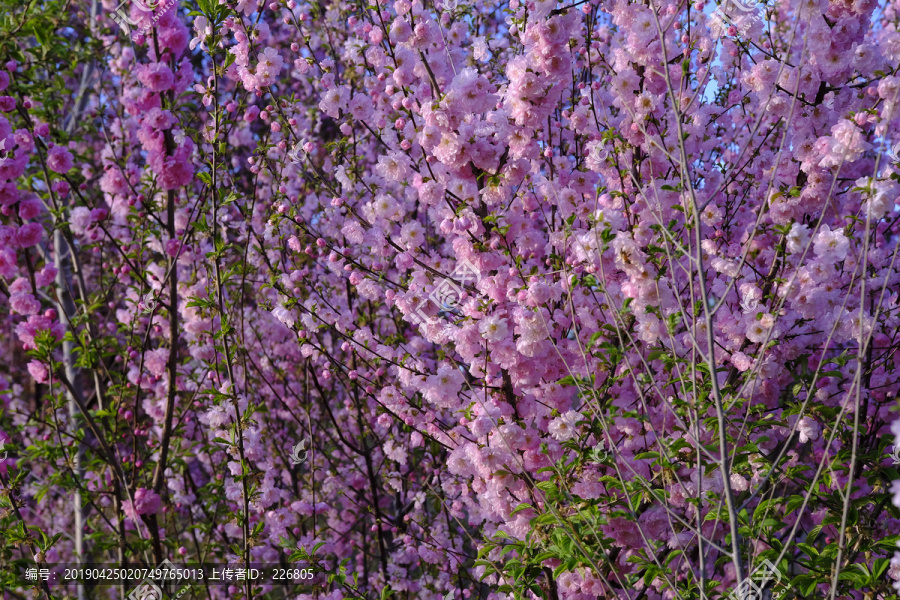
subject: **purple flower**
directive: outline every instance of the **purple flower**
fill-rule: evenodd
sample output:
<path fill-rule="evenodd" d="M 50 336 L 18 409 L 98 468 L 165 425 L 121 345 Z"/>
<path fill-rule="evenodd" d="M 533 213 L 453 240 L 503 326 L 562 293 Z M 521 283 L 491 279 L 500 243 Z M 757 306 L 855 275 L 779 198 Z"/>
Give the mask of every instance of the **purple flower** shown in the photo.
<path fill-rule="evenodd" d="M 40 242 L 43 234 L 43 228 L 41 224 L 33 222 L 24 225 L 17 230 L 15 239 L 17 244 L 20 248 L 27 248 L 35 246 Z"/>
<path fill-rule="evenodd" d="M 28 371 L 37 383 L 46 383 L 48 380 L 48 370 L 44 364 L 36 360 L 33 360 L 28 363 L 27 367 Z"/>
<path fill-rule="evenodd" d="M 174 74 L 168 66 L 160 62 L 154 62 L 139 70 L 138 77 L 139 81 L 151 91 L 156 93 L 165 91 L 170 89 L 174 83 Z"/>
<path fill-rule="evenodd" d="M 261 110 L 256 106 L 250 106 L 246 111 L 243 118 L 246 122 L 253 122 L 258 116 Z"/>
<path fill-rule="evenodd" d="M 62 174 L 66 173 L 73 167 L 73 156 L 65 147 L 59 146 L 55 146 L 48 152 L 47 163 L 48 167 L 51 171 Z"/>
<path fill-rule="evenodd" d="M 43 208 L 41 203 L 37 197 L 31 197 L 23 200 L 19 203 L 18 214 L 24 220 L 29 220 L 35 218 L 43 212 Z"/>
<path fill-rule="evenodd" d="M 799 437 L 800 442 L 804 443 L 810 440 L 818 440 L 820 433 L 820 426 L 815 420 L 808 416 L 804 416 L 798 423 Z"/>
<path fill-rule="evenodd" d="M 147 514 L 154 514 L 159 510 L 161 503 L 159 495 L 152 491 L 144 488 L 137 488 L 134 493 L 133 500 L 125 500 L 122 504 L 123 511 L 127 517 L 133 520 L 137 520 L 138 515 Z"/>

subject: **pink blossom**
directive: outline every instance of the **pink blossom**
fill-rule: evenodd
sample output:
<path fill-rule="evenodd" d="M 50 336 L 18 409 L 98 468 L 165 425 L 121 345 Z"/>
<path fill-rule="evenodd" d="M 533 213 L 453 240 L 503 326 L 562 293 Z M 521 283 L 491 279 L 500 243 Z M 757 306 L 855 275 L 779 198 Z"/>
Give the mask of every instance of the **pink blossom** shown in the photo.
<path fill-rule="evenodd" d="M 21 226 L 16 233 L 16 243 L 21 248 L 27 248 L 35 246 L 39 243 L 43 235 L 43 228 L 41 224 L 33 222 Z"/>
<path fill-rule="evenodd" d="M 13 182 L 7 182 L 5 183 L 0 183 L 0 206 L 8 206 L 14 204 L 19 201 L 20 194 L 18 189 Z"/>
<path fill-rule="evenodd" d="M 735 352 L 731 359 L 732 364 L 741 372 L 746 371 L 750 369 L 752 365 L 752 361 L 747 355 L 742 352 Z"/>
<path fill-rule="evenodd" d="M 13 311 L 26 316 L 35 315 L 40 312 L 40 302 L 30 293 L 21 292 L 23 293 L 12 293 L 9 299 L 10 307 Z"/>
<path fill-rule="evenodd" d="M 482 320 L 479 324 L 479 331 L 483 338 L 491 342 L 497 342 L 505 339 L 508 333 L 508 327 L 505 319 L 495 315 Z"/>
<path fill-rule="evenodd" d="M 271 84 L 282 70 L 283 64 L 283 59 L 275 48 L 269 47 L 258 55 L 258 62 L 255 73 L 257 86 L 265 87 Z"/>
<path fill-rule="evenodd" d="M 25 151 L 29 152 L 34 149 L 34 141 L 30 133 L 24 129 L 15 130 L 14 139 L 16 144 Z"/>
<path fill-rule="evenodd" d="M 128 186 L 126 178 L 122 172 L 116 167 L 105 171 L 100 181 L 100 189 L 104 192 L 111 194 L 121 194 L 128 191 Z"/>
<path fill-rule="evenodd" d="M 565 441 L 573 438 L 577 433 L 577 423 L 584 419 L 583 415 L 575 411 L 569 411 L 552 420 L 549 425 L 548 429 L 551 436 L 555 439 L 561 441 Z"/>
<path fill-rule="evenodd" d="M 47 158 L 47 164 L 49 169 L 57 173 L 66 173 L 73 167 L 73 155 L 63 147 L 57 145 L 50 149 Z"/>
<path fill-rule="evenodd" d="M 815 254 L 824 262 L 828 262 L 832 263 L 843 260 L 847 255 L 849 247 L 849 241 L 843 233 L 839 230 L 832 231 L 828 225 L 823 225 L 813 240 Z"/>
<path fill-rule="evenodd" d="M 818 440 L 820 433 L 820 426 L 814 419 L 808 416 L 804 416 L 798 423 L 799 439 L 801 443 L 805 443 L 811 440 Z"/>
<path fill-rule="evenodd" d="M 27 367 L 28 371 L 37 383 L 46 383 L 49 378 L 48 370 L 44 364 L 35 360 L 33 360 L 28 363 Z"/>
<path fill-rule="evenodd" d="M 158 155 L 152 162 L 152 166 L 156 170 L 161 187 L 166 190 L 173 190 L 186 185 L 192 180 L 194 173 L 194 168 L 189 158 L 193 145 L 187 142 L 184 146 L 178 148 L 173 156 L 166 156 Z"/>
<path fill-rule="evenodd" d="M 260 113 L 260 109 L 255 105 L 249 107 L 245 113 L 243 119 L 247 122 L 251 122 L 255 120 Z"/>
<path fill-rule="evenodd" d="M 159 62 L 155 62 L 142 67 L 138 72 L 138 77 L 142 84 L 146 86 L 151 92 L 162 92 L 171 88 L 174 82 L 174 75 L 171 70 L 166 64 Z"/>
<path fill-rule="evenodd" d="M 20 201 L 18 211 L 20 217 L 24 220 L 29 220 L 35 218 L 43 212 L 43 206 L 37 197 L 31 197 Z"/>
<path fill-rule="evenodd" d="M 0 276 L 4 277 L 8 279 L 14 276 L 17 269 L 16 254 L 14 250 L 8 247 L 0 247 Z"/>
<path fill-rule="evenodd" d="M 338 86 L 327 91 L 319 104 L 319 109 L 332 117 L 338 118 L 340 109 L 345 108 L 347 103 L 348 91 L 345 86 Z"/>
<path fill-rule="evenodd" d="M 14 155 L 7 153 L 6 157 L 0 158 L 0 179 L 15 179 L 19 177 L 24 173 L 28 163 L 29 154 L 23 149 L 18 149 Z"/>
<path fill-rule="evenodd" d="M 57 321 L 52 321 L 50 317 L 45 314 L 43 315 L 30 315 L 26 321 L 18 324 L 15 329 L 16 334 L 26 349 L 35 348 L 35 336 L 41 331 L 48 331 L 58 340 L 63 336 L 61 324 Z"/>
<path fill-rule="evenodd" d="M 158 34 L 161 48 L 168 49 L 173 55 L 177 57 L 181 55 L 187 47 L 189 42 L 189 30 L 181 21 L 175 18 L 175 10 L 176 3 L 172 0 L 168 0 L 170 8 L 163 16 L 159 22 Z"/>
<path fill-rule="evenodd" d="M 65 198 L 68 194 L 72 187 L 65 181 L 57 181 L 51 186 L 51 190 L 55 193 L 61 198 Z"/>
<path fill-rule="evenodd" d="M 79 235 L 83 235 L 91 224 L 90 211 L 87 207 L 79 206 L 72 209 L 69 219 L 70 226 L 73 232 Z"/>
<path fill-rule="evenodd" d="M 739 474 L 733 473 L 730 477 L 731 488 L 735 491 L 740 492 L 746 491 L 749 487 L 749 483 L 746 478 Z"/>
<path fill-rule="evenodd" d="M 165 130 L 170 128 L 177 122 L 171 111 L 154 108 L 145 116 L 144 123 L 150 127 L 157 130 Z"/>
<path fill-rule="evenodd" d="M 856 124 L 849 120 L 843 119 L 832 127 L 832 135 L 819 139 L 826 143 L 827 155 L 820 161 L 819 166 L 827 168 L 854 162 L 860 158 L 865 150 L 871 147 L 870 143 L 864 141 L 862 133 Z"/>
<path fill-rule="evenodd" d="M 209 23 L 207 18 L 202 16 L 198 16 L 194 18 L 193 25 L 194 29 L 197 34 L 195 37 L 190 40 L 189 46 L 192 51 L 199 45 L 206 51 L 205 39 L 212 34 L 212 28 Z"/>
<path fill-rule="evenodd" d="M 122 504 L 123 511 L 128 518 L 136 521 L 139 515 L 156 513 L 159 509 L 161 505 L 161 499 L 158 494 L 150 490 L 143 488 L 138 488 L 134 491 L 133 500 L 129 499 L 124 500 Z"/>
<path fill-rule="evenodd" d="M 47 264 L 35 276 L 37 287 L 44 287 L 52 284 L 55 280 L 58 271 L 55 266 L 51 264 Z"/>
<path fill-rule="evenodd" d="M 437 374 L 429 377 L 426 383 L 427 386 L 425 395 L 426 399 L 440 406 L 448 407 L 454 405 L 457 399 L 457 394 L 461 388 L 464 378 L 462 374 L 456 369 L 449 365 L 443 365 L 438 370 Z"/>
<path fill-rule="evenodd" d="M 152 350 L 146 353 L 144 359 L 146 368 L 151 375 L 158 376 L 162 376 L 165 372 L 169 352 L 163 348 Z"/>
<path fill-rule="evenodd" d="M 807 248 L 810 237 L 809 228 L 805 225 L 798 223 L 793 223 L 787 238 L 787 250 L 792 253 L 804 252 Z"/>

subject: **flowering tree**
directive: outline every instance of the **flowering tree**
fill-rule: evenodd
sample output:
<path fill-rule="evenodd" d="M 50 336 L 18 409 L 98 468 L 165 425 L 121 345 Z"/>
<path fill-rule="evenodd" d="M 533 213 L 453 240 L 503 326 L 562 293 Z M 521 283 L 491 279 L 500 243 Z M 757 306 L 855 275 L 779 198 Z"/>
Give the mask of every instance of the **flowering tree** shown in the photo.
<path fill-rule="evenodd" d="M 900 2 L 781 0 L 764 5 L 605 0 L 298 2 L 241 0 L 26 2 L 0 0 L 0 282 L 3 350 L 0 405 L 0 575 L 5 597 L 126 598 L 135 582 L 106 586 L 90 575 L 69 586 L 24 576 L 25 567 L 226 563 L 312 569 L 312 579 L 292 583 L 190 581 L 193 598 L 547 598 L 552 599 L 891 598 L 900 587 L 900 484 L 892 450 L 900 373 L 898 276 L 900 164 Z"/>

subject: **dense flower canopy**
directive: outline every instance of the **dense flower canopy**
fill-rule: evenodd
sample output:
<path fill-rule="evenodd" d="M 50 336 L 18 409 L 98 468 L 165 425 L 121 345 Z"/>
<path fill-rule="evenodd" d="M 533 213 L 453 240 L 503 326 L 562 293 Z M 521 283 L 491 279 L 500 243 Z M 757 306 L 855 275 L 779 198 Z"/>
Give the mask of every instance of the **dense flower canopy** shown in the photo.
<path fill-rule="evenodd" d="M 313 568 L 315 578 L 286 587 L 245 582 L 192 589 L 197 598 L 515 598 L 664 600 L 737 597 L 759 586 L 783 598 L 890 598 L 900 590 L 900 476 L 897 471 L 900 304 L 900 3 L 895 0 L 775 0 L 766 4 L 604 0 L 297 2 L 255 0 L 4 2 L 0 31 L 0 356 L 1 524 L 0 553 L 4 599 L 36 594 L 122 599 L 134 585 L 60 587 L 26 579 L 18 567 L 230 563 Z"/>

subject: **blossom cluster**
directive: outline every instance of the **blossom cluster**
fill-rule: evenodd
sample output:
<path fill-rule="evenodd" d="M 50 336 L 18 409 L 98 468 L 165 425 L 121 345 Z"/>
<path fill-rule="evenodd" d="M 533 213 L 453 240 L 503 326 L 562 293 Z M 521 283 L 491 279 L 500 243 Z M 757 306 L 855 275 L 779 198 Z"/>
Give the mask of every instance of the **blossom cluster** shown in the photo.
<path fill-rule="evenodd" d="M 60 24 L 57 42 L 90 54 L 69 72 L 53 74 L 23 36 L 17 43 L 34 60 L 4 64 L 0 77 L 0 261 L 4 351 L 0 376 L 0 435 L 18 456 L 0 467 L 1 483 L 29 509 L 0 517 L 54 534 L 84 523 L 85 539 L 60 539 L 30 553 L 52 563 L 82 560 L 91 544 L 114 560 L 166 559 L 296 563 L 317 568 L 316 587 L 296 598 L 377 597 L 386 588 L 406 598 L 551 598 L 555 599 L 725 597 L 766 557 L 807 597 L 870 598 L 900 590 L 900 489 L 887 447 L 898 437 L 900 167 L 884 152 L 900 139 L 900 2 L 779 0 L 739 38 L 709 23 L 713 5 L 672 1 L 387 2 L 201 1 L 129 9 L 137 36 L 74 5 L 65 18 L 103 50 L 80 48 Z M 275 594 L 249 585 L 207 590 L 212 597 L 233 598 Z M 292 463 L 292 446 L 309 436 L 308 461 Z M 48 76 L 83 91 L 61 101 Z"/>

